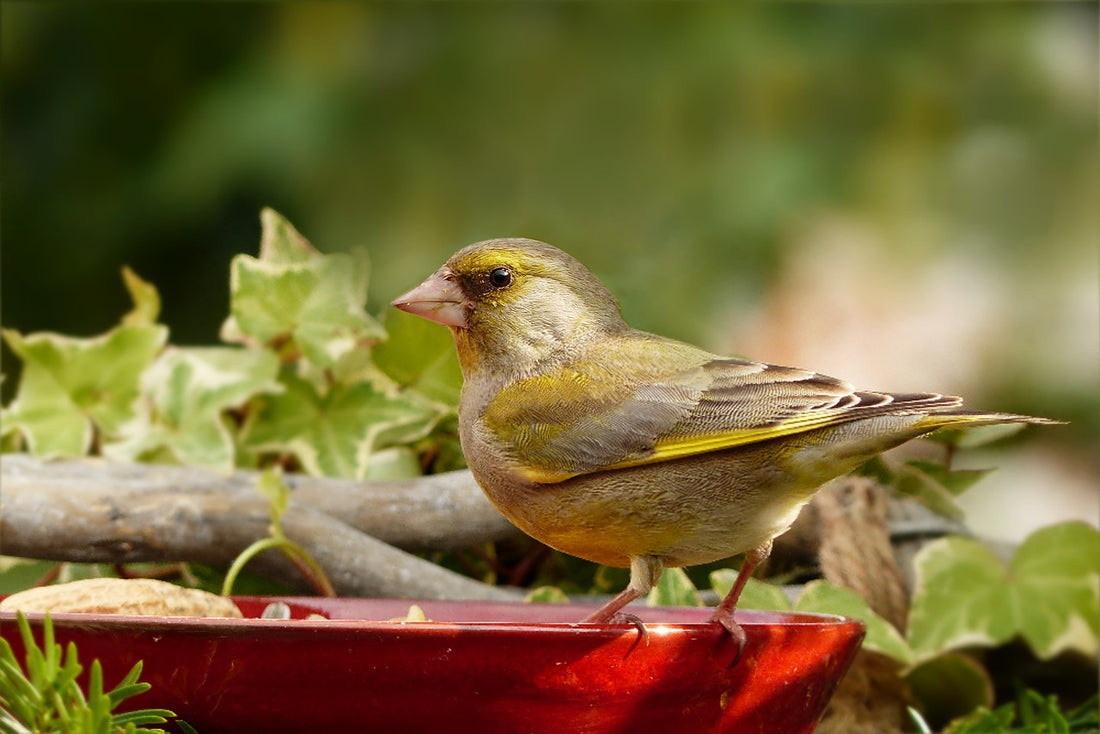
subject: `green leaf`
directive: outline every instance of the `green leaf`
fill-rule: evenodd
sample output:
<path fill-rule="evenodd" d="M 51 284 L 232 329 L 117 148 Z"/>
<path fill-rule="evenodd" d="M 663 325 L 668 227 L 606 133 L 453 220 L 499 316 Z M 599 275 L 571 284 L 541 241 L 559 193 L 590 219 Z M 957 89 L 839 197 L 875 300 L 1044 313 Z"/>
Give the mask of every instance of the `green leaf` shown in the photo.
<path fill-rule="evenodd" d="M 751 577 L 744 588 L 738 601 L 738 608 L 764 610 L 787 611 L 791 610 L 791 603 L 782 589 L 775 585 Z M 738 571 L 733 569 L 718 569 L 710 573 L 710 583 L 718 595 L 723 598 L 728 594 L 736 579 Z"/>
<path fill-rule="evenodd" d="M 984 706 L 978 708 L 965 715 L 954 720 L 943 730 L 944 734 L 988 734 L 992 732 L 1011 732 L 1016 718 L 1016 709 L 1014 703 L 1008 703 L 992 710 Z"/>
<path fill-rule="evenodd" d="M 887 655 L 904 663 L 911 662 L 912 655 L 907 644 L 895 627 L 872 611 L 864 599 L 854 592 L 823 581 L 814 581 L 807 584 L 793 606 L 798 611 L 839 615 L 862 620 L 867 627 L 864 647 Z M 738 609 L 750 609 L 788 611 L 792 609 L 792 605 L 783 590 L 776 585 L 750 578 L 743 590 L 738 603 Z M 731 569 L 719 569 L 709 574 L 713 589 L 722 597 L 729 593 L 738 573 Z"/>
<path fill-rule="evenodd" d="M 964 429 L 943 429 L 928 435 L 929 439 L 960 449 L 976 448 L 990 444 L 1016 434 L 1025 428 L 1026 424 L 1019 423 L 1013 424 L 1008 423 L 982 426 L 976 426 Z"/>
<path fill-rule="evenodd" d="M 1095 694 L 1073 709 L 1067 712 L 1065 716 L 1069 723 L 1070 730 L 1074 732 L 1096 731 L 1100 730 L 1100 695 Z"/>
<path fill-rule="evenodd" d="M 18 425 L 12 423 L 8 418 L 8 412 L 4 410 L 0 410 L 0 453 L 16 453 L 24 451 L 24 444 L 23 435 Z"/>
<path fill-rule="evenodd" d="M 928 461 L 911 461 L 906 464 L 934 480 L 941 487 L 955 497 L 959 496 L 982 478 L 991 473 L 992 469 L 979 469 L 963 470 L 951 469 L 942 464 Z"/>
<path fill-rule="evenodd" d="M 525 602 L 535 603 L 565 604 L 569 603 L 569 598 L 560 588 L 553 586 L 541 586 L 528 592 L 525 598 Z"/>
<path fill-rule="evenodd" d="M 55 561 L 29 559 L 7 556 L 0 556 L 0 594 L 11 594 L 29 588 L 38 584 L 42 578 L 55 569 L 59 563 Z"/>
<path fill-rule="evenodd" d="M 990 550 L 975 540 L 957 537 L 940 538 L 922 549 L 914 559 L 916 580 L 909 625 L 910 643 L 919 661 L 940 651 L 970 646 L 996 646 L 1020 634 L 1040 658 L 1049 659 L 1064 650 L 1076 650 L 1088 655 L 1096 654 L 1100 622 L 1100 593 L 1096 587 L 1100 572 L 1100 533 L 1085 522 L 1068 522 L 1037 530 L 1019 547 L 1011 563 L 1011 574 Z"/>
<path fill-rule="evenodd" d="M 969 646 L 996 646 L 1010 639 L 1016 631 L 1015 599 L 1009 585 L 1005 568 L 989 549 L 976 540 L 953 536 L 933 541 L 920 550 L 914 559 L 915 582 L 909 622 L 909 641 L 917 660 L 923 660 L 945 650 Z"/>
<path fill-rule="evenodd" d="M 102 668 L 98 659 L 92 661 L 90 668 L 87 701 L 91 719 L 94 721 L 92 731 L 98 730 L 102 723 L 108 723 L 110 719 L 110 698 L 103 693 Z M 71 659 L 76 660 L 76 652 L 75 647 L 70 647 Z"/>
<path fill-rule="evenodd" d="M 683 568 L 666 568 L 656 585 L 650 591 L 647 597 L 647 606 L 683 606 L 698 607 L 703 605 L 697 590 Z"/>
<path fill-rule="evenodd" d="M 833 614 L 858 619 L 865 623 L 867 630 L 863 644 L 863 648 L 886 655 L 906 665 L 912 661 L 912 653 L 906 641 L 894 626 L 874 612 L 863 597 L 853 591 L 817 579 L 807 584 L 794 606 L 797 611 Z"/>
<path fill-rule="evenodd" d="M 90 666 L 86 696 L 78 680 L 84 668 L 79 662 L 75 642 L 68 642 L 63 658 L 61 647 L 55 640 L 52 619 L 48 613 L 42 622 L 42 644 L 37 646 L 27 618 L 18 611 L 17 622 L 25 650 L 25 670 L 20 667 L 8 642 L 0 638 L 0 730 L 19 733 L 35 731 L 96 733 L 119 732 L 152 732 L 160 730 L 135 729 L 136 724 L 166 723 L 166 717 L 175 717 L 171 711 L 148 709 L 113 716 L 112 710 L 125 699 L 150 689 L 150 684 L 137 682 L 142 663 L 137 663 L 118 686 L 110 692 L 103 691 L 103 676 L 100 662 L 94 659 Z"/>
<path fill-rule="evenodd" d="M 982 665 L 969 656 L 958 652 L 948 652 L 924 661 L 905 675 L 916 699 L 921 702 L 921 709 L 925 718 L 938 730 L 950 721 L 982 707 L 988 708 L 994 704 L 994 689 L 988 673 Z"/>
<path fill-rule="evenodd" d="M 880 455 L 869 460 L 855 470 L 855 474 L 873 479 L 880 484 L 887 486 L 893 485 L 894 479 L 894 470 L 886 462 L 883 457 Z"/>
<path fill-rule="evenodd" d="M 594 575 L 592 587 L 591 591 L 598 593 L 610 593 L 622 589 L 629 581 L 629 569 L 601 565 L 596 568 Z M 578 559 L 578 563 L 586 563 Z"/>
<path fill-rule="evenodd" d="M 270 262 L 284 264 L 303 263 L 318 254 L 312 244 L 294 228 L 292 224 L 273 209 L 264 206 L 260 214 L 262 230 L 259 259 Z"/>
<path fill-rule="evenodd" d="M 260 411 L 247 422 L 240 436 L 241 445 L 252 451 L 292 454 L 296 457 L 306 472 L 318 476 L 365 478 L 373 452 L 390 442 L 426 434 L 439 415 L 403 397 L 386 395 L 367 382 L 333 386 L 322 394 L 309 382 L 290 374 L 284 377 L 285 393 L 264 398 Z"/>
<path fill-rule="evenodd" d="M 368 463 L 365 479 L 377 481 L 388 481 L 415 478 L 424 474 L 418 455 L 414 450 L 406 446 L 394 446 L 376 451 L 372 454 Z"/>
<path fill-rule="evenodd" d="M 111 458 L 133 460 L 154 454 L 170 456 L 180 462 L 229 472 L 235 465 L 234 438 L 224 412 L 243 405 L 257 394 L 281 392 L 282 387 L 276 380 L 278 360 L 271 352 L 225 347 L 193 348 L 174 347 L 165 351 L 143 376 L 141 409 L 137 417 L 123 427 L 121 440 L 105 446 L 104 453 Z"/>
<path fill-rule="evenodd" d="M 959 520 L 963 518 L 964 513 L 955 500 L 956 493 L 943 484 L 934 476 L 928 473 L 915 463 L 909 463 L 900 466 L 895 470 L 891 484 L 898 492 L 916 499 L 941 516 Z"/>
<path fill-rule="evenodd" d="M 1050 659 L 1065 650 L 1076 650 L 1092 656 L 1096 653 L 1100 634 L 1100 593 L 1097 588 L 1100 577 L 1100 532 L 1084 521 L 1062 523 L 1039 529 L 1030 535 L 1017 550 L 1011 562 L 1011 575 L 1019 600 L 1019 626 L 1024 638 L 1041 659 Z"/>
<path fill-rule="evenodd" d="M 462 383 L 462 375 L 452 337 L 448 330 L 425 319 L 411 315 L 396 309 L 390 309 L 385 312 L 383 323 L 388 339 L 372 348 L 371 355 L 376 366 L 402 387 L 413 388 L 429 398 L 449 406 L 457 406 Z"/>
<path fill-rule="evenodd" d="M 154 325 L 159 317 L 161 306 L 161 301 L 159 293 L 154 285 L 142 279 L 128 267 L 123 266 L 122 271 L 123 280 L 134 304 L 134 308 L 123 316 L 121 324 L 140 326 Z"/>
<path fill-rule="evenodd" d="M 134 416 L 134 404 L 138 394 L 140 376 L 164 345 L 168 335 L 167 327 L 156 325 L 123 325 L 95 338 L 73 338 L 50 333 L 40 333 L 24 336 L 13 330 L 3 330 L 4 338 L 23 364 L 18 393 L 3 415 L 5 431 L 16 430 L 22 433 L 31 451 L 41 456 L 74 456 L 86 454 L 91 447 L 95 429 L 107 438 L 116 435 L 123 423 Z"/>
<path fill-rule="evenodd" d="M 240 254 L 231 261 L 230 284 L 230 315 L 222 328 L 222 337 L 225 341 L 268 346 L 278 351 L 286 362 L 303 355 L 316 367 L 329 368 L 346 353 L 373 343 L 385 336 L 381 326 L 364 311 L 368 269 L 365 252 L 320 255 L 284 219 L 266 209 L 263 218 L 264 229 L 260 258 Z"/>

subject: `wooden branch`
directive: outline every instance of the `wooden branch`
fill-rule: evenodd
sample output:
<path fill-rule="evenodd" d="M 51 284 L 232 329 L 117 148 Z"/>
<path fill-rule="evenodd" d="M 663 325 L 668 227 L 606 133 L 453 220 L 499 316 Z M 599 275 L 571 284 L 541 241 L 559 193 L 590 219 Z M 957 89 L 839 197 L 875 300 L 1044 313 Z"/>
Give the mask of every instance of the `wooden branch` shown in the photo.
<path fill-rule="evenodd" d="M 319 510 L 381 540 L 407 550 L 450 550 L 521 536 L 521 532 L 501 515 L 488 500 L 469 472 L 464 470 L 400 481 L 384 482 L 365 482 L 341 479 L 325 479 L 299 475 L 288 476 L 286 480 L 296 502 Z M 254 487 L 254 474 L 246 479 Z"/>
<path fill-rule="evenodd" d="M 241 472 L 225 477 L 189 467 L 117 463 L 91 459 L 46 462 L 24 455 L 5 455 L 0 462 L 0 554 L 82 562 L 192 561 L 225 567 L 250 543 L 269 534 L 270 509 L 267 499 L 255 489 L 256 473 Z M 473 499 L 481 491 L 465 471 L 452 476 L 425 478 L 424 483 L 370 483 L 291 477 L 292 499 L 282 522 L 286 535 L 305 547 L 323 567 L 340 595 L 440 598 L 516 598 L 514 593 L 463 577 L 391 546 L 347 524 L 345 520 L 377 529 L 381 534 L 419 548 L 438 538 L 443 548 L 489 540 L 514 533 L 484 499 Z M 300 587 L 300 576 L 280 553 L 267 551 L 254 561 L 257 572 Z"/>
<path fill-rule="evenodd" d="M 459 471 L 407 480 L 383 482 L 311 477 L 292 474 L 284 477 L 294 503 L 322 512 L 373 537 L 406 550 L 451 550 L 519 536 L 520 532 L 491 505 L 468 471 Z M 227 476 L 189 466 L 116 462 L 88 458 L 46 462 L 24 454 L 7 454 L 0 457 L 0 477 L 45 490 L 73 487 L 110 493 L 124 491 L 154 502 L 158 497 L 213 493 L 236 497 L 256 495 L 257 471 L 239 471 Z"/>

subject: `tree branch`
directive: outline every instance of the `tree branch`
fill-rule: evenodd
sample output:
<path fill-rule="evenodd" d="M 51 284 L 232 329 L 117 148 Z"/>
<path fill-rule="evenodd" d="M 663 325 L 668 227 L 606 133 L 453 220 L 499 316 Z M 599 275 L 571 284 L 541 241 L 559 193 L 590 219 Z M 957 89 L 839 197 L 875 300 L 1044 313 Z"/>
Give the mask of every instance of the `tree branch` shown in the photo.
<path fill-rule="evenodd" d="M 227 477 L 191 467 L 118 463 L 92 459 L 47 462 L 24 455 L 5 455 L 0 463 L 0 554 L 82 562 L 190 561 L 225 567 L 252 542 L 269 534 L 270 510 L 267 499 L 255 489 L 256 472 L 239 472 Z M 453 573 L 370 536 L 375 533 L 411 548 L 451 548 L 499 539 L 517 533 L 487 502 L 467 471 L 410 481 L 392 483 L 288 477 L 292 500 L 281 522 L 286 535 L 306 548 L 323 567 L 340 595 L 440 598 L 515 598 L 515 594 Z M 301 589 L 301 578 L 282 554 L 266 551 L 255 560 L 255 571 Z"/>

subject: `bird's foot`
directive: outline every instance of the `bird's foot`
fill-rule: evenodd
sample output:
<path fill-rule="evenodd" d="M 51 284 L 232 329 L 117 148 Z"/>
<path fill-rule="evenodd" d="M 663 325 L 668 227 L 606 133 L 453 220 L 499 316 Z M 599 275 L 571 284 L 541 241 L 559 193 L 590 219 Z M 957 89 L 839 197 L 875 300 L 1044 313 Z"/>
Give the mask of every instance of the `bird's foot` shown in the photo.
<path fill-rule="evenodd" d="M 719 606 L 715 611 L 711 618 L 711 622 L 716 622 L 722 626 L 729 634 L 733 642 L 737 647 L 737 652 L 729 667 L 735 667 L 740 660 L 744 651 L 747 640 L 747 636 L 743 627 L 734 618 L 733 610 Z"/>
<path fill-rule="evenodd" d="M 607 612 L 604 607 L 581 621 L 587 623 L 626 624 L 632 624 L 638 631 L 640 636 L 639 639 L 646 647 L 649 643 L 649 630 L 639 616 L 623 611 L 615 611 Z"/>

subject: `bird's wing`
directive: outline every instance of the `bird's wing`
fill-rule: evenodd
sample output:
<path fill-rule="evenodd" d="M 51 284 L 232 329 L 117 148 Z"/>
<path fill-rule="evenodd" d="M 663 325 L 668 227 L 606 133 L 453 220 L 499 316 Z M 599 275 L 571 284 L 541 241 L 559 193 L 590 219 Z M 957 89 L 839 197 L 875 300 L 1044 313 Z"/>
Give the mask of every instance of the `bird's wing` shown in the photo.
<path fill-rule="evenodd" d="M 878 415 L 895 415 L 934 412 L 961 406 L 961 398 L 933 393 L 891 393 L 875 391 L 857 391 L 847 382 L 811 371 L 762 363 L 716 358 L 702 366 L 707 384 L 686 416 L 667 432 L 656 437 L 650 452 L 643 456 L 625 458 L 611 466 L 620 467 L 670 459 L 788 436 Z"/>
<path fill-rule="evenodd" d="M 876 415 L 931 412 L 959 406 L 961 399 L 933 394 L 896 394 L 855 390 L 847 382 L 806 370 L 706 355 L 687 369 L 668 369 L 664 362 L 682 364 L 689 348 L 675 349 L 669 360 L 639 351 L 636 359 L 608 365 L 605 360 L 577 363 L 511 385 L 494 400 L 485 414 L 486 427 L 507 447 L 518 472 L 537 482 L 558 482 L 577 475 L 674 459 L 778 438 Z M 648 377 L 638 387 L 638 373 Z"/>

